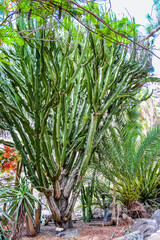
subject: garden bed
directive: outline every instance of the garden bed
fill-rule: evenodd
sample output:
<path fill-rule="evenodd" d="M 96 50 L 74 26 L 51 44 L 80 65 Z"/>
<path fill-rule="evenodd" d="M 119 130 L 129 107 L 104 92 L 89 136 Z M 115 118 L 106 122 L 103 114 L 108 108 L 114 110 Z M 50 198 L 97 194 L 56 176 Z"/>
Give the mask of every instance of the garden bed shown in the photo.
<path fill-rule="evenodd" d="M 80 230 L 77 237 L 73 238 L 69 238 L 69 239 L 80 240 L 109 240 L 114 232 L 116 227 L 117 226 L 103 226 L 103 222 L 102 221 L 94 222 L 94 223 L 102 224 L 102 226 L 88 226 L 92 223 L 83 223 L 82 221 L 78 221 L 78 222 L 74 224 L 74 227 Z M 36 237 L 32 238 L 23 235 L 23 238 L 20 240 L 62 240 L 65 238 L 60 238 L 56 237 L 55 225 L 51 224 L 50 225 L 41 227 L 41 231 Z M 113 239 L 124 235 L 125 231 L 129 226 L 130 225 L 126 225 L 124 226 L 119 226 Z"/>

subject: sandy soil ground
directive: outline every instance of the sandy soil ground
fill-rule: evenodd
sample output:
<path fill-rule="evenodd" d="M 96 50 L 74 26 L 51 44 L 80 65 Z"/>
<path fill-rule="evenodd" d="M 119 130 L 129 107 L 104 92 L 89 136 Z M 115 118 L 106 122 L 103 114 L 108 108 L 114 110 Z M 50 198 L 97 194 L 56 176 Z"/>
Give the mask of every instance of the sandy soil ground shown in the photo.
<path fill-rule="evenodd" d="M 79 233 L 78 234 L 75 238 L 73 237 L 67 239 L 74 240 L 110 240 L 124 235 L 125 231 L 129 226 L 127 225 L 118 227 L 116 233 L 112 239 L 111 237 L 115 231 L 116 226 L 104 226 L 103 227 L 103 222 L 98 221 L 93 223 L 98 223 L 102 224 L 102 226 L 90 226 L 89 227 L 90 223 L 84 223 L 81 221 L 78 222 L 74 224 L 74 228 L 79 229 Z M 22 240 L 66 240 L 66 238 L 60 238 L 56 237 L 55 226 L 52 224 L 49 225 L 41 228 L 41 232 L 36 236 L 31 238 L 24 235 L 23 236 Z"/>

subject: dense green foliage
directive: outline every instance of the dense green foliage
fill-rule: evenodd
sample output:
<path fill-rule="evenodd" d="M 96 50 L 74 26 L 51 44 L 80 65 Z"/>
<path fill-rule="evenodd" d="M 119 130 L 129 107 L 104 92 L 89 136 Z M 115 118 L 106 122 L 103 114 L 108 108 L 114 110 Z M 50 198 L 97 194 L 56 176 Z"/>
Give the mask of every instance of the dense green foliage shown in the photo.
<path fill-rule="evenodd" d="M 0 26 L 0 36 L 1 44 L 4 43 L 9 44 L 15 42 L 19 44 L 23 44 L 24 40 L 33 38 L 33 33 L 35 32 L 35 28 L 31 26 L 30 32 L 25 31 L 15 24 L 15 20 L 17 23 L 21 17 L 31 19 L 38 20 L 40 28 L 44 28 L 44 21 L 47 22 L 47 28 L 53 29 L 53 27 L 64 28 L 70 30 L 70 24 L 68 24 L 68 19 L 72 18 L 72 21 L 75 21 L 75 24 L 79 23 L 83 26 L 88 29 L 95 34 L 100 37 L 106 38 L 111 43 L 115 42 L 119 43 L 121 42 L 125 43 L 129 43 L 131 39 L 133 39 L 136 34 L 136 30 L 137 24 L 135 24 L 127 18 L 122 18 L 121 20 L 117 20 L 115 15 L 107 10 L 102 8 L 101 4 L 98 4 L 93 1 L 89 2 L 86 4 L 78 3 L 78 1 L 51 1 L 49 2 L 44 0 L 42 1 L 23 0 L 19 1 L 5 1 L 1 0 L 0 8 L 2 19 Z M 51 18 L 54 18 L 54 24 L 49 24 Z M 43 39 L 49 39 L 52 35 L 43 37 Z"/>
<path fill-rule="evenodd" d="M 152 205 L 154 205 L 158 195 L 158 187 L 160 178 L 160 174 L 159 169 L 160 165 L 159 158 L 160 154 L 159 145 L 160 135 L 160 131 L 159 127 L 153 129 L 148 132 L 146 136 L 142 136 L 142 129 L 136 121 L 133 121 L 133 114 L 131 114 L 132 120 L 131 119 L 124 122 L 124 116 L 123 117 L 123 121 L 116 122 L 114 126 L 110 126 L 103 138 L 99 146 L 98 151 L 98 167 L 105 177 L 111 181 L 116 180 L 117 191 L 122 201 L 129 206 L 133 200 L 138 200 L 144 203 L 147 202 Z"/>

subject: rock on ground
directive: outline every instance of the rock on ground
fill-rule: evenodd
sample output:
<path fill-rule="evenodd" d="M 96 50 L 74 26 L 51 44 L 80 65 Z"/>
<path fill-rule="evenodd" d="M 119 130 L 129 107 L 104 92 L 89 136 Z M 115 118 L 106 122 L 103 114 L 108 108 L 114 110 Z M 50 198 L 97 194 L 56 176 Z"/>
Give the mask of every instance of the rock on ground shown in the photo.
<path fill-rule="evenodd" d="M 68 230 L 67 230 L 57 234 L 56 236 L 58 237 L 62 237 L 66 239 L 73 238 L 74 238 L 79 234 L 77 233 L 81 230 L 79 229 L 70 229 Z"/>
<path fill-rule="evenodd" d="M 131 228 L 131 231 L 140 231 L 141 235 L 142 233 L 145 238 L 150 236 L 152 234 L 156 232 L 159 228 L 157 221 L 153 219 L 147 219 L 141 218 L 143 219 L 137 219 L 134 224 Z"/>
<path fill-rule="evenodd" d="M 156 231 L 158 232 L 152 234 L 149 238 L 146 239 L 148 240 L 160 240 L 160 230 Z"/>
<path fill-rule="evenodd" d="M 122 237 L 114 239 L 115 240 L 144 240 L 144 238 L 140 231 L 136 231 L 134 232 Z"/>
<path fill-rule="evenodd" d="M 159 209 L 155 211 L 151 217 L 151 219 L 153 219 L 157 221 L 158 225 L 160 225 L 160 209 Z"/>

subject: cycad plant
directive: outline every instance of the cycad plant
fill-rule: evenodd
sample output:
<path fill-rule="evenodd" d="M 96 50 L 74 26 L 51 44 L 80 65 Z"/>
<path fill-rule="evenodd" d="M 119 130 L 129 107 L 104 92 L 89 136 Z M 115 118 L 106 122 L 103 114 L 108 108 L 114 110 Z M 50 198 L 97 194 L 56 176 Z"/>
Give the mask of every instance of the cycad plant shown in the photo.
<path fill-rule="evenodd" d="M 82 180 L 96 147 L 104 133 L 108 127 L 113 116 L 123 108 L 128 106 L 128 104 L 136 104 L 136 100 L 134 97 L 139 89 L 139 81 L 143 85 L 146 80 L 147 72 L 145 65 L 141 65 L 133 60 L 131 55 L 128 60 L 126 49 L 116 45 L 108 46 L 104 39 L 100 39 L 77 26 L 70 23 L 70 31 L 56 29 L 56 26 L 50 30 L 42 28 L 33 32 L 31 37 L 38 40 L 44 36 L 50 36 L 50 41 L 26 41 L 24 45 L 19 46 L 15 43 L 10 49 L 1 48 L 10 64 L 1 66 L 0 81 L 0 116 L 3 120 L 0 125 L 10 132 L 16 147 L 20 152 L 25 168 L 25 172 L 38 190 L 44 193 L 48 201 L 49 206 L 54 217 L 56 225 L 65 229 L 72 226 L 71 215 L 74 205 L 79 194 Z M 30 25 L 35 26 L 33 21 L 26 23 L 22 20 L 17 26 L 24 31 L 29 31 Z"/>
<path fill-rule="evenodd" d="M 142 202 L 155 200 L 157 195 L 157 187 L 159 183 L 160 177 L 160 160 L 159 162 L 160 154 L 159 144 L 160 142 L 160 128 L 156 127 L 148 131 L 146 136 L 142 134 L 142 127 L 137 123 L 132 114 L 132 118 L 125 121 L 116 121 L 115 125 L 109 127 L 106 133 L 103 137 L 99 145 L 98 150 L 98 159 L 97 163 L 100 170 L 108 180 L 109 178 L 112 182 L 116 179 L 116 184 L 117 192 L 122 201 L 129 207 L 132 201 L 138 200 Z"/>

